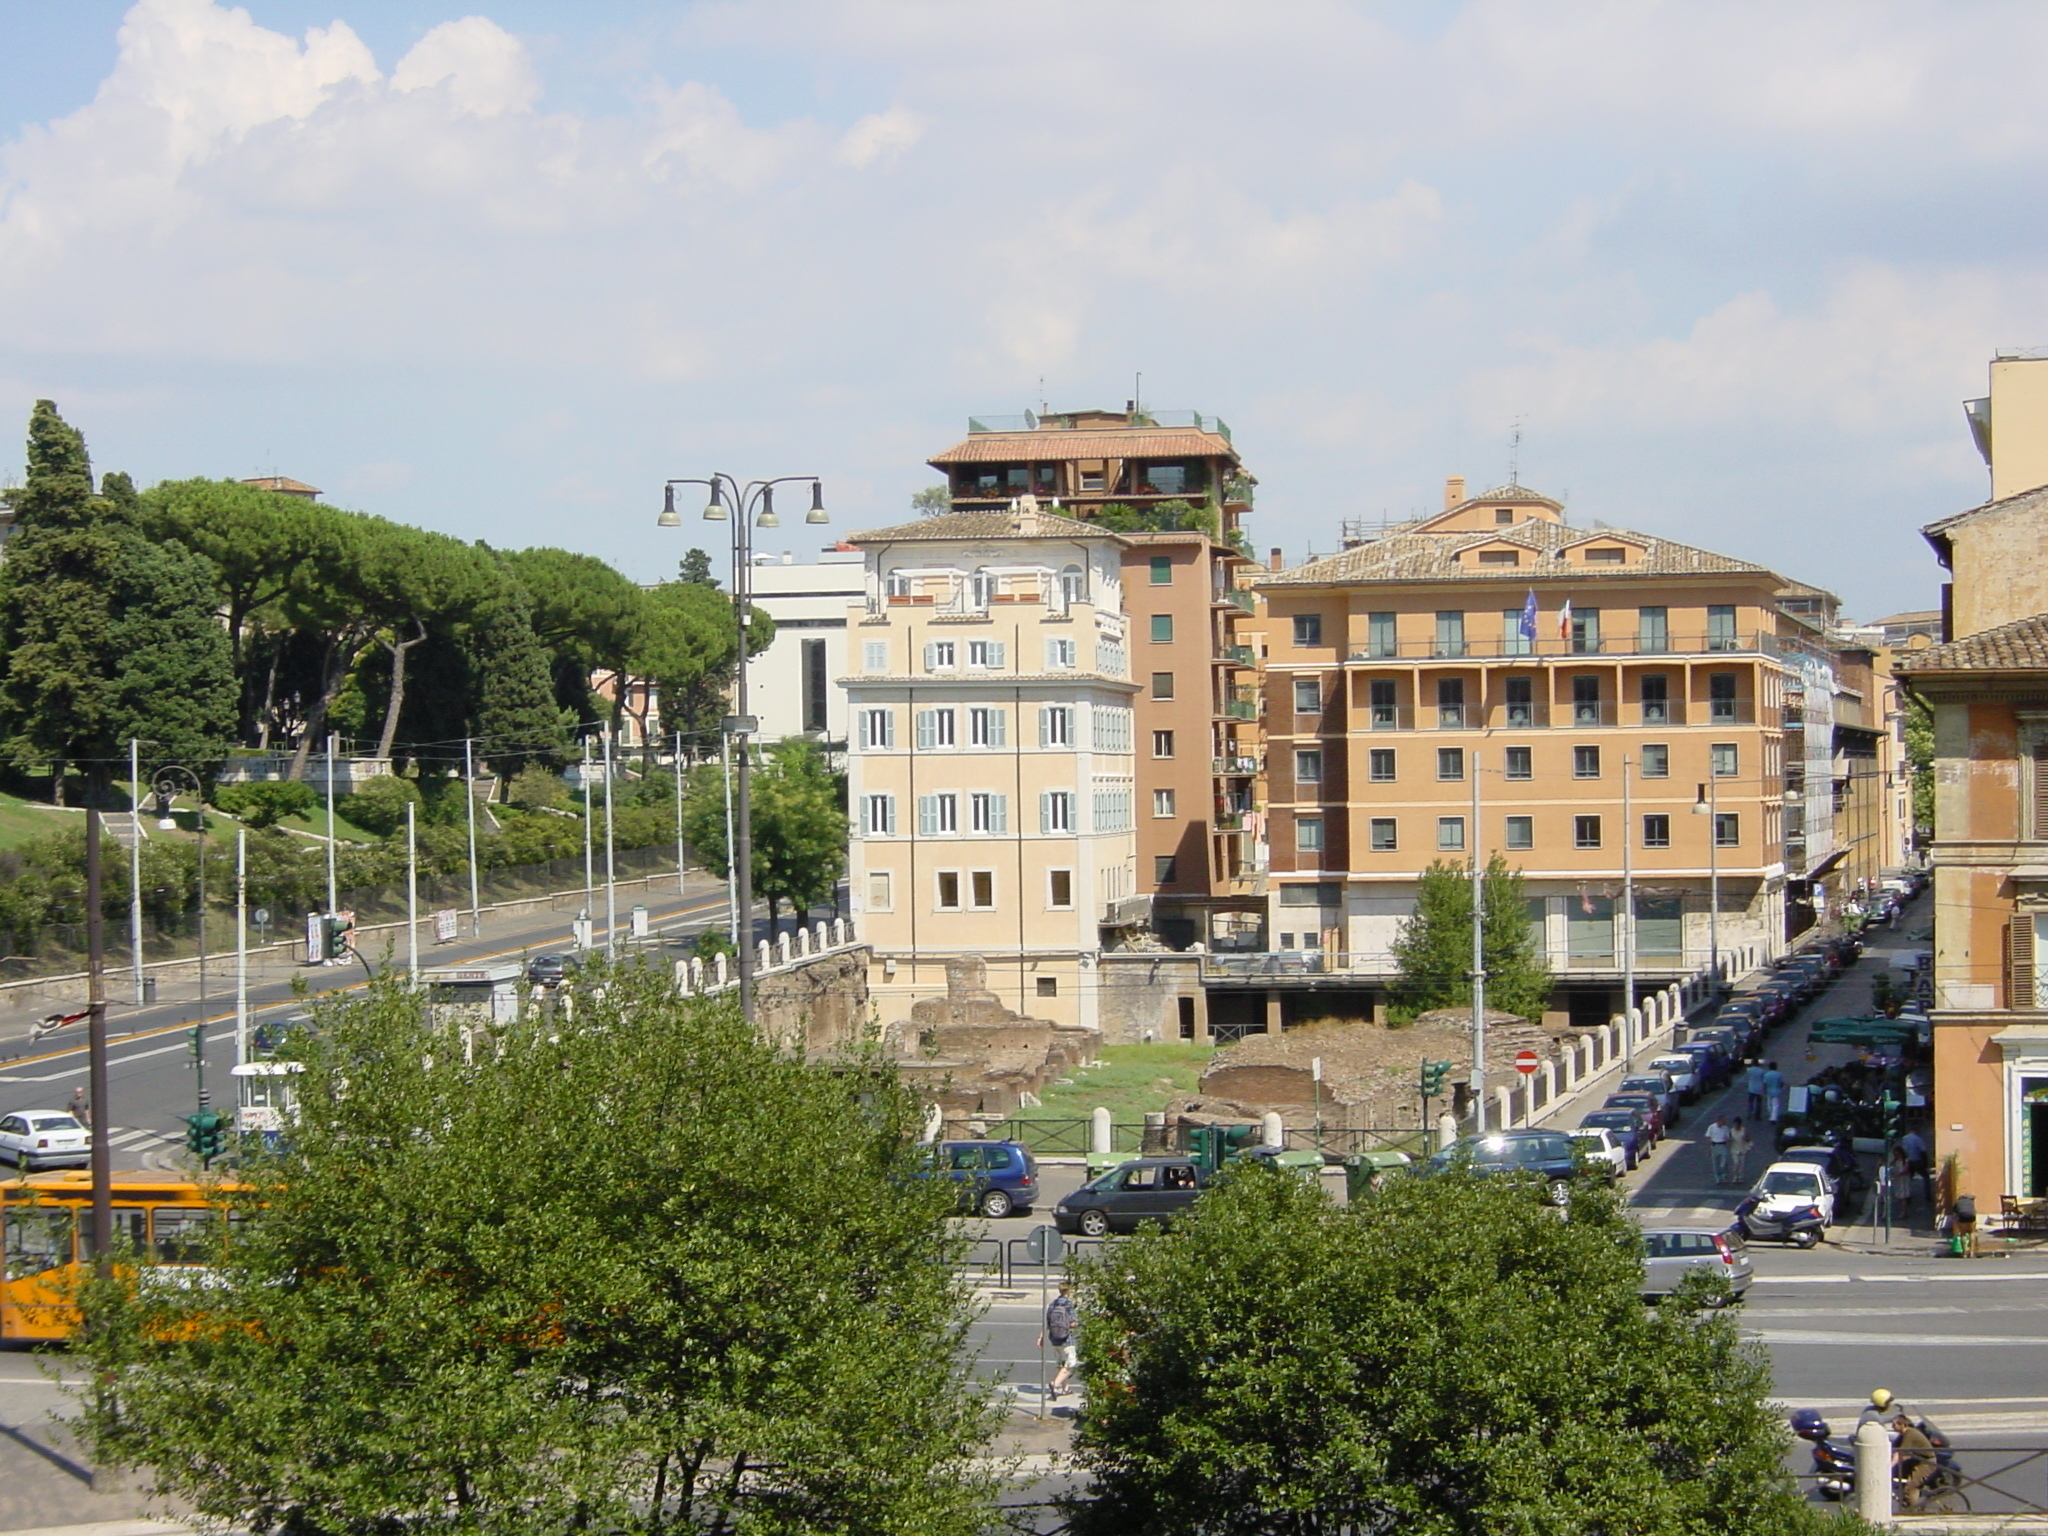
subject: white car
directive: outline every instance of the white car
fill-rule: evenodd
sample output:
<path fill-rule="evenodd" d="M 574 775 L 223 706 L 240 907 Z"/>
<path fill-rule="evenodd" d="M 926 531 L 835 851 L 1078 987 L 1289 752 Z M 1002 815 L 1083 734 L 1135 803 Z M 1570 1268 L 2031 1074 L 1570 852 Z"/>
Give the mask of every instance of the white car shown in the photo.
<path fill-rule="evenodd" d="M 1760 1223 L 1774 1224 L 1803 1209 L 1817 1208 L 1823 1226 L 1834 1225 L 1837 1185 L 1824 1169 L 1805 1161 L 1777 1161 L 1768 1166 L 1750 1193 L 1757 1203 L 1753 1216 Z"/>
<path fill-rule="evenodd" d="M 1681 1099 L 1689 1102 L 1696 1096 L 1699 1088 L 1698 1060 L 1688 1053 L 1678 1052 L 1656 1056 L 1648 1064 L 1646 1070 L 1663 1072 L 1671 1078 L 1674 1089 Z"/>
<path fill-rule="evenodd" d="M 91 1131 L 68 1112 L 28 1110 L 0 1116 L 0 1157 L 10 1161 L 24 1173 L 55 1166 L 86 1166 L 90 1161 L 92 1142 Z"/>
<path fill-rule="evenodd" d="M 1569 1133 L 1574 1146 L 1595 1168 L 1603 1171 L 1609 1179 L 1616 1179 L 1628 1170 L 1627 1150 L 1611 1131 L 1603 1128 L 1582 1126 Z"/>

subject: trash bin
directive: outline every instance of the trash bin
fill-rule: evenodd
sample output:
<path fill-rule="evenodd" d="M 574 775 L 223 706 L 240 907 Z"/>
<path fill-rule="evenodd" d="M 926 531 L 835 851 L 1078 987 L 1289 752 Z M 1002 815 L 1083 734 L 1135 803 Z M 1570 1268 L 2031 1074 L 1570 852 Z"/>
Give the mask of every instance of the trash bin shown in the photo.
<path fill-rule="evenodd" d="M 151 975 L 145 975 L 142 979 L 142 1006 L 154 1005 L 157 1001 L 158 983 L 158 977 Z"/>

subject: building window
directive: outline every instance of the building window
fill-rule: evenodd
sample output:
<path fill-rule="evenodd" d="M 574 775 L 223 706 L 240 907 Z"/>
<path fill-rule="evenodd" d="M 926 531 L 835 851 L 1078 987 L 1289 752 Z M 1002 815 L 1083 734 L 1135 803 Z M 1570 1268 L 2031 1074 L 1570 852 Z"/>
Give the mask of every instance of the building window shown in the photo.
<path fill-rule="evenodd" d="M 1048 791 L 1041 794 L 1041 831 L 1045 833 L 1068 833 L 1074 831 L 1074 794 L 1069 791 Z"/>
<path fill-rule="evenodd" d="M 1170 672 L 1152 672 L 1151 677 L 1151 697 L 1155 700 L 1170 700 L 1174 698 L 1174 674 Z"/>
<path fill-rule="evenodd" d="M 915 584 L 910 575 L 900 570 L 889 572 L 885 579 L 885 592 L 888 597 L 907 599 L 915 594 Z"/>
<path fill-rule="evenodd" d="M 1529 728 L 1538 724 L 1533 698 L 1533 680 L 1525 676 L 1509 676 L 1504 679 L 1505 724 L 1512 728 Z"/>
<path fill-rule="evenodd" d="M 1465 617 L 1463 611 L 1438 611 L 1435 617 L 1435 655 L 1439 657 L 1462 657 L 1466 654 Z"/>
<path fill-rule="evenodd" d="M 1087 591 L 1086 578 L 1083 570 L 1078 564 L 1068 564 L 1062 568 L 1059 577 L 1060 598 L 1063 607 L 1070 607 L 1085 600 Z"/>
<path fill-rule="evenodd" d="M 1154 730 L 1152 734 L 1152 756 L 1156 759 L 1172 759 L 1175 755 L 1174 731 L 1169 730 Z"/>
<path fill-rule="evenodd" d="M 1477 557 L 1480 564 L 1514 566 L 1519 565 L 1519 552 L 1512 550 L 1480 550 Z"/>
<path fill-rule="evenodd" d="M 1596 849 L 1602 846 L 1601 817 L 1596 815 L 1574 816 L 1574 846 L 1580 849 Z"/>
<path fill-rule="evenodd" d="M 1041 997 L 1056 997 L 1058 993 L 1058 981 L 1056 977 L 1048 976 L 1035 977 L 1035 995 Z"/>
<path fill-rule="evenodd" d="M 872 708 L 861 711 L 861 745 L 863 749 L 874 750 L 893 748 L 895 744 L 892 710 L 879 708 Z"/>
<path fill-rule="evenodd" d="M 1527 655 L 1532 653 L 1533 645 L 1531 638 L 1522 632 L 1523 609 L 1518 608 L 1502 611 L 1502 633 L 1501 654 L 1509 656 Z"/>
<path fill-rule="evenodd" d="M 1372 729 L 1395 729 L 1399 723 L 1396 703 L 1396 685 L 1392 679 L 1374 679 L 1369 684 L 1370 725 Z"/>
<path fill-rule="evenodd" d="M 1004 835 L 1008 833 L 1008 796 L 1004 794 L 977 792 L 970 795 L 970 824 L 973 831 L 981 834 Z"/>
<path fill-rule="evenodd" d="M 1172 581 L 1172 562 L 1170 557 L 1156 555 L 1149 558 L 1149 584 L 1156 586 L 1170 585 Z"/>
<path fill-rule="evenodd" d="M 1626 554 L 1624 549 L 1617 547 L 1596 547 L 1587 549 L 1585 556 L 1587 563 L 1618 564 L 1625 562 Z"/>
<path fill-rule="evenodd" d="M 1736 625 L 1736 608 L 1732 605 L 1710 605 L 1707 609 L 1707 650 L 1714 652 L 1730 652 L 1740 648 Z"/>
<path fill-rule="evenodd" d="M 919 835 L 924 836 L 955 834 L 959 831 L 958 794 L 949 792 L 918 797 L 919 821 Z"/>
<path fill-rule="evenodd" d="M 1643 832 L 1642 841 L 1644 848 L 1669 848 L 1671 844 L 1669 814 L 1645 814 L 1642 820 Z"/>
<path fill-rule="evenodd" d="M 861 824 L 864 835 L 873 836 L 894 835 L 897 829 L 895 806 L 895 797 L 891 794 L 869 794 L 861 797 Z"/>
<path fill-rule="evenodd" d="M 1047 670 L 1071 670 L 1077 665 L 1077 648 L 1075 640 L 1055 638 L 1045 640 L 1045 662 Z"/>
<path fill-rule="evenodd" d="M 1279 905 L 1284 908 L 1334 908 L 1341 904 L 1341 886 L 1335 882 L 1283 884 L 1279 889 Z"/>
<path fill-rule="evenodd" d="M 1712 743 L 1710 747 L 1711 772 L 1714 777 L 1735 777 L 1738 773 L 1738 743 Z"/>
<path fill-rule="evenodd" d="M 1740 846 L 1740 818 L 1738 813 L 1715 813 L 1713 817 L 1715 846 L 1723 848 Z"/>
<path fill-rule="evenodd" d="M 1368 777 L 1371 782 L 1393 782 L 1396 778 L 1396 755 L 1394 749 L 1370 749 L 1368 756 Z"/>
<path fill-rule="evenodd" d="M 1455 677 L 1437 679 L 1437 711 L 1439 728 L 1450 729 L 1463 728 L 1466 724 L 1464 679 Z"/>
<path fill-rule="evenodd" d="M 1600 750 L 1598 746 L 1581 745 L 1573 747 L 1573 777 L 1580 779 L 1595 779 L 1601 776 Z"/>
<path fill-rule="evenodd" d="M 1496 508 L 1494 512 L 1496 526 L 1507 526 L 1512 524 L 1515 519 L 1512 508 Z"/>
<path fill-rule="evenodd" d="M 1440 817 L 1437 821 L 1437 846 L 1440 851 L 1463 851 L 1466 845 L 1464 817 Z"/>
<path fill-rule="evenodd" d="M 1505 818 L 1505 847 L 1510 850 L 1527 850 L 1533 848 L 1533 817 L 1526 815 L 1512 815 Z"/>
<path fill-rule="evenodd" d="M 873 912 L 887 912 L 893 910 L 892 875 L 886 871 L 869 871 L 867 875 L 867 889 L 866 910 Z"/>
<path fill-rule="evenodd" d="M 1063 748 L 1073 746 L 1073 710 L 1071 706 L 1061 705 L 1046 705 L 1039 709 L 1040 746 Z"/>
<path fill-rule="evenodd" d="M 1368 654 L 1374 657 L 1391 657 L 1398 654 L 1397 637 L 1397 615 L 1392 612 L 1375 612 L 1368 615 Z"/>
<path fill-rule="evenodd" d="M 1071 909 L 1073 905 L 1073 888 L 1072 871 L 1068 869 L 1053 869 L 1048 871 L 1047 904 L 1052 909 Z"/>
<path fill-rule="evenodd" d="M 1176 814 L 1176 790 L 1168 788 L 1153 790 L 1153 817 L 1158 818 L 1173 818 Z"/>
<path fill-rule="evenodd" d="M 950 641 L 936 642 L 927 642 L 924 650 L 925 668 L 928 672 L 946 672 L 956 670 L 956 644 Z"/>
<path fill-rule="evenodd" d="M 1006 643 L 975 639 L 967 644 L 968 662 L 969 668 L 983 670 L 1002 670 L 1006 664 Z"/>
<path fill-rule="evenodd" d="M 863 672 L 870 674 L 886 673 L 888 669 L 888 646 L 886 641 L 868 641 L 863 643 Z"/>
<path fill-rule="evenodd" d="M 1298 678 L 1293 681 L 1294 712 L 1301 715 L 1321 714 L 1323 706 L 1321 685 L 1318 679 L 1310 678 Z"/>
<path fill-rule="evenodd" d="M 1171 643 L 1174 636 L 1173 614 L 1154 614 L 1150 616 L 1150 640 L 1154 643 Z"/>
<path fill-rule="evenodd" d="M 823 639 L 804 639 L 801 648 L 802 706 L 802 729 L 807 732 L 824 732 L 827 728 L 827 703 L 830 696 L 830 683 L 827 672 L 826 643 Z"/>
<path fill-rule="evenodd" d="M 1641 777 L 1646 778 L 1665 778 L 1669 776 L 1669 745 L 1652 743 L 1641 746 Z"/>
<path fill-rule="evenodd" d="M 917 711 L 915 717 L 917 746 L 919 750 L 930 750 L 956 746 L 956 711 L 950 708 Z"/>
<path fill-rule="evenodd" d="M 1637 651 L 1643 654 L 1662 654 L 1669 650 L 1668 609 L 1661 605 L 1638 608 Z"/>
<path fill-rule="evenodd" d="M 1303 852 L 1320 852 L 1324 846 L 1324 820 L 1317 815 L 1296 818 L 1296 849 Z"/>
<path fill-rule="evenodd" d="M 1533 750 L 1528 747 L 1509 747 L 1504 750 L 1504 778 L 1511 780 L 1528 780 L 1533 778 Z"/>
<path fill-rule="evenodd" d="M 1372 852 L 1388 852 L 1395 851 L 1397 847 L 1396 830 L 1396 820 L 1392 818 L 1372 818 L 1369 822 L 1369 844 Z"/>
<path fill-rule="evenodd" d="M 1319 614 L 1309 613 L 1292 616 L 1294 643 L 1297 647 L 1314 647 L 1322 645 L 1322 619 Z"/>
<path fill-rule="evenodd" d="M 1570 647 L 1574 654 L 1598 654 L 1601 650 L 1599 610 L 1595 608 L 1573 608 L 1571 616 Z"/>
<path fill-rule="evenodd" d="M 1437 748 L 1437 778 L 1441 781 L 1462 781 L 1465 776 L 1465 755 L 1462 748 Z"/>
<path fill-rule="evenodd" d="M 1603 724 L 1600 693 L 1600 678 L 1596 675 L 1575 675 L 1572 679 L 1574 725 L 1596 725 Z"/>
<path fill-rule="evenodd" d="M 935 875 L 935 905 L 939 911 L 957 911 L 961 909 L 961 883 L 959 871 L 938 871 Z"/>
<path fill-rule="evenodd" d="M 993 871 L 978 870 L 970 872 L 970 906 L 977 910 L 992 910 L 995 906 L 995 876 Z"/>
<path fill-rule="evenodd" d="M 1644 725 L 1661 725 L 1669 723 L 1669 676 L 1660 672 L 1641 675 L 1640 686 L 1641 720 Z"/>
<path fill-rule="evenodd" d="M 1322 753 L 1320 749 L 1302 749 L 1294 752 L 1294 776 L 1297 783 L 1306 784 L 1320 784 L 1322 777 Z"/>
<path fill-rule="evenodd" d="M 1154 883 L 1158 885 L 1169 885 L 1177 882 L 1176 859 L 1174 855 L 1156 855 L 1153 860 L 1154 868 Z"/>
<path fill-rule="evenodd" d="M 997 707 L 977 707 L 969 710 L 970 746 L 1000 749 L 1007 745 L 1007 711 Z"/>
<path fill-rule="evenodd" d="M 1737 675 L 1732 673 L 1714 673 L 1709 675 L 1709 717 L 1711 723 L 1737 723 Z"/>

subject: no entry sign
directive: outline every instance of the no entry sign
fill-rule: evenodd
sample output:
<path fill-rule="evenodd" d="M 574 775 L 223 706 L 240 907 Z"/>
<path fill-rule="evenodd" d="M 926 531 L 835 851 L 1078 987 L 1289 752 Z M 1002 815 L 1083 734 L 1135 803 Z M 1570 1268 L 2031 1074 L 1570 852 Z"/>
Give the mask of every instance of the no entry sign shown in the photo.
<path fill-rule="evenodd" d="M 1517 1053 L 1514 1059 L 1515 1070 L 1524 1075 L 1531 1075 L 1538 1071 L 1540 1064 L 1540 1057 L 1534 1049 L 1524 1048 Z"/>

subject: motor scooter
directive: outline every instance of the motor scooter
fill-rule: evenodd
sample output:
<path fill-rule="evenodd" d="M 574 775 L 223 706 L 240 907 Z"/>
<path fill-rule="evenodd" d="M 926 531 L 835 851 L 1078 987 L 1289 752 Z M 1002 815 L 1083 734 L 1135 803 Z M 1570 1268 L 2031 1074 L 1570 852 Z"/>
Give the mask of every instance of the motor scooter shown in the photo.
<path fill-rule="evenodd" d="M 1809 1202 L 1772 1197 L 1767 1199 L 1751 1194 L 1736 1207 L 1735 1214 L 1746 1235 L 1751 1239 L 1781 1241 L 1803 1249 L 1810 1249 L 1820 1241 L 1825 1232 L 1826 1225 L 1820 1207 Z"/>
<path fill-rule="evenodd" d="M 1790 1414 L 1790 1426 L 1797 1437 L 1811 1444 L 1813 1473 L 1819 1490 L 1826 1499 L 1838 1501 L 1854 1497 L 1856 1458 L 1854 1440 L 1832 1437 L 1830 1426 L 1816 1409 L 1799 1409 Z M 1928 1513 L 1966 1513 L 1971 1507 L 1963 1488 L 1964 1478 L 1956 1463 L 1950 1441 L 1930 1420 L 1920 1419 L 1917 1426 L 1935 1449 L 1936 1469 L 1921 1487 L 1914 1511 Z M 1894 1472 L 1895 1495 L 1902 1498 L 1906 1477 Z"/>

